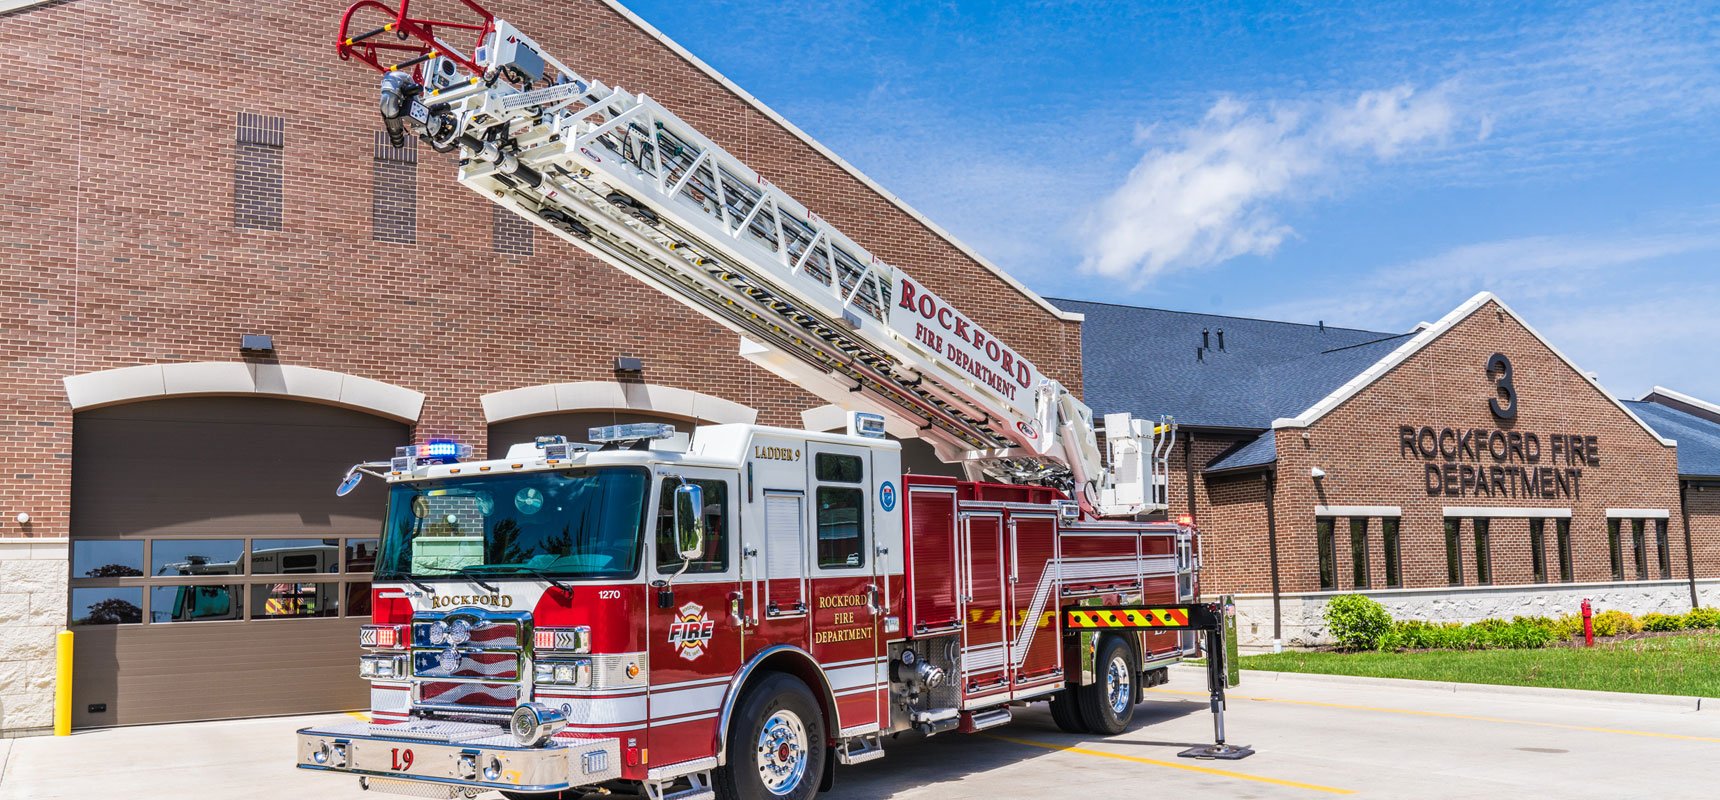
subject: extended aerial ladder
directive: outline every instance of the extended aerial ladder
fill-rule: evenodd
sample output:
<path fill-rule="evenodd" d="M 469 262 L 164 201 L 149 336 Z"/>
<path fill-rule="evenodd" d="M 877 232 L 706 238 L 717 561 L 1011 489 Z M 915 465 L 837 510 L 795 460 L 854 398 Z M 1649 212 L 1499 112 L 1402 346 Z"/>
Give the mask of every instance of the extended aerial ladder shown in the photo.
<path fill-rule="evenodd" d="M 1091 409 L 1013 348 L 901 270 L 888 264 L 651 98 L 584 77 L 472 0 L 460 0 L 476 21 L 444 21 L 411 17 L 407 0 L 394 9 L 374 0 L 360 0 L 342 18 L 337 51 L 383 72 L 381 112 L 395 147 L 414 134 L 438 151 L 461 154 L 459 180 L 473 190 L 740 334 L 742 356 L 834 405 L 882 414 L 892 435 L 928 441 L 942 460 L 963 463 L 970 478 L 1058 486 L 1096 516 L 1133 516 L 1164 509 L 1163 478 L 1176 427 L 1168 418 L 1154 423 L 1112 413 L 1103 422 L 1110 459 L 1102 459 Z M 449 38 L 472 41 L 466 51 Z"/>

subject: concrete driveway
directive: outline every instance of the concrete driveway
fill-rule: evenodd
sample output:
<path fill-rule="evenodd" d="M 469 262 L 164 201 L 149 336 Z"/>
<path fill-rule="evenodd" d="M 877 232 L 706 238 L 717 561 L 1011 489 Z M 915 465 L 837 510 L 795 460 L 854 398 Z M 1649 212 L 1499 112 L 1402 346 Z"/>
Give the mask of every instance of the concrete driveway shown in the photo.
<path fill-rule="evenodd" d="M 1210 741 L 1211 728 L 1199 672 L 1180 669 L 1168 686 L 1152 691 L 1131 732 L 1107 740 L 1061 734 L 1042 709 L 1022 711 L 1011 725 L 978 736 L 903 737 L 887 745 L 886 759 L 837 771 L 837 787 L 828 800 L 1162 796 L 1313 798 L 1340 794 L 1383 798 L 1712 797 L 1720 776 L 1720 712 L 1644 702 L 1625 702 L 1574 692 L 1521 695 L 1469 692 L 1407 682 L 1342 682 L 1246 673 L 1226 715 L 1233 742 L 1256 746 L 1259 754 L 1242 762 L 1203 762 L 1176 758 L 1177 750 Z M 359 792 L 355 780 L 303 773 L 291 768 L 293 729 L 337 715 L 143 727 L 82 733 L 72 737 L 1 741 L 0 800 L 71 798 L 302 800 L 382 797 Z"/>

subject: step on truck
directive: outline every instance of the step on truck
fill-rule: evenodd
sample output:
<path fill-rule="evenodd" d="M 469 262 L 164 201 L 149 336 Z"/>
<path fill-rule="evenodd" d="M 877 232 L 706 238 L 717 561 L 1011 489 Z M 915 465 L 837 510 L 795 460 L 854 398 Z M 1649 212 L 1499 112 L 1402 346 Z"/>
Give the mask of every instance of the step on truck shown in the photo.
<path fill-rule="evenodd" d="M 1175 421 L 1106 414 L 1102 456 L 1092 412 L 1072 393 L 955 306 L 870 252 L 652 99 L 578 74 L 516 28 L 468 0 L 462 20 L 415 18 L 408 5 L 360 0 L 341 17 L 337 54 L 381 72 L 380 115 L 395 147 L 412 137 L 460 158 L 459 180 L 492 201 L 741 335 L 740 355 L 846 411 L 846 430 L 828 433 L 750 425 L 623 425 L 545 436 L 477 461 L 461 442 L 427 439 L 351 469 L 337 490 L 344 495 L 367 475 L 387 482 L 389 498 L 359 670 L 372 688 L 369 720 L 298 731 L 297 767 L 357 776 L 367 790 L 425 796 L 581 797 L 585 792 L 628 791 L 664 798 L 807 798 L 832 785 L 836 766 L 882 758 L 885 739 L 908 730 L 927 735 L 973 733 L 1007 723 L 1024 704 L 1048 702 L 1057 725 L 1068 731 L 1115 735 L 1128 725 L 1144 688 L 1165 681 L 1168 666 L 1198 649 L 1186 614 L 1198 593 L 1199 539 L 1187 520 L 1163 521 L 1165 458 L 1175 438 Z M 920 438 L 965 479 L 904 474 L 899 439 Z"/>

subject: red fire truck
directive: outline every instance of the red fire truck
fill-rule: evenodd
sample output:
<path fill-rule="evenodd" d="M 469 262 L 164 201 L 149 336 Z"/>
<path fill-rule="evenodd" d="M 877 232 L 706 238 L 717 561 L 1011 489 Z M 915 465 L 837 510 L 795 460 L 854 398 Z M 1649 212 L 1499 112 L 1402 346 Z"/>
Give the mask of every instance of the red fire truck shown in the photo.
<path fill-rule="evenodd" d="M 1168 665 L 1193 651 L 1199 551 L 1192 527 L 1162 520 L 1164 464 L 1176 427 L 1108 414 L 1102 458 L 1091 410 L 1017 351 L 900 270 L 887 264 L 650 98 L 584 77 L 469 0 L 470 20 L 429 20 L 373 0 L 361 0 L 342 17 L 338 53 L 382 72 L 382 118 L 397 146 L 409 135 L 462 157 L 459 179 L 473 190 L 742 335 L 742 355 L 846 411 L 841 434 L 728 423 L 681 432 L 667 425 L 625 425 L 539 438 L 475 462 L 458 442 L 429 440 L 349 471 L 342 495 L 368 474 L 389 483 L 388 516 L 375 560 L 374 622 L 362 630 L 361 675 L 372 683 L 371 720 L 299 731 L 298 767 L 357 775 L 368 789 L 446 798 L 498 788 L 512 798 L 625 788 L 655 798 L 806 798 L 832 783 L 834 766 L 881 758 L 887 734 L 976 732 L 1009 722 L 1013 708 L 1045 700 L 1061 728 L 1105 735 L 1124 730 L 1145 687 L 1164 681 Z M 905 474 L 894 437 L 923 439 L 967 480 Z"/>

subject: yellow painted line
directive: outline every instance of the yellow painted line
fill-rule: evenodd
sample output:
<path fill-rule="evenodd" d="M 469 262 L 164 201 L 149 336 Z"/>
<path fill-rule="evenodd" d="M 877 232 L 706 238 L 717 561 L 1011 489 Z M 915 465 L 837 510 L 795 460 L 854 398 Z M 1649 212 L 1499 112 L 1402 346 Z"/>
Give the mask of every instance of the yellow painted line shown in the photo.
<path fill-rule="evenodd" d="M 1720 737 L 1710 737 L 1680 734 L 1587 726 L 1462 714 L 1300 700 L 1234 695 L 1227 695 L 1230 699 L 1369 712 L 1519 725 L 1588 732 L 1655 738 L 1720 743 Z M 1208 693 L 1155 688 L 1144 691 L 1160 693 L 1207 697 Z"/>
<path fill-rule="evenodd" d="M 370 720 L 369 716 L 361 712 L 351 711 L 347 711 L 346 715 L 359 721 L 368 723 Z"/>
<path fill-rule="evenodd" d="M 1221 777 L 1341 795 L 1355 794 L 1353 790 L 1287 780 L 1219 769 L 1192 764 L 1160 760 L 1090 749 L 1022 739 L 991 734 L 985 734 L 992 738 L 1021 745 L 1041 748 L 1061 752 L 1085 755 L 1176 769 Z"/>

